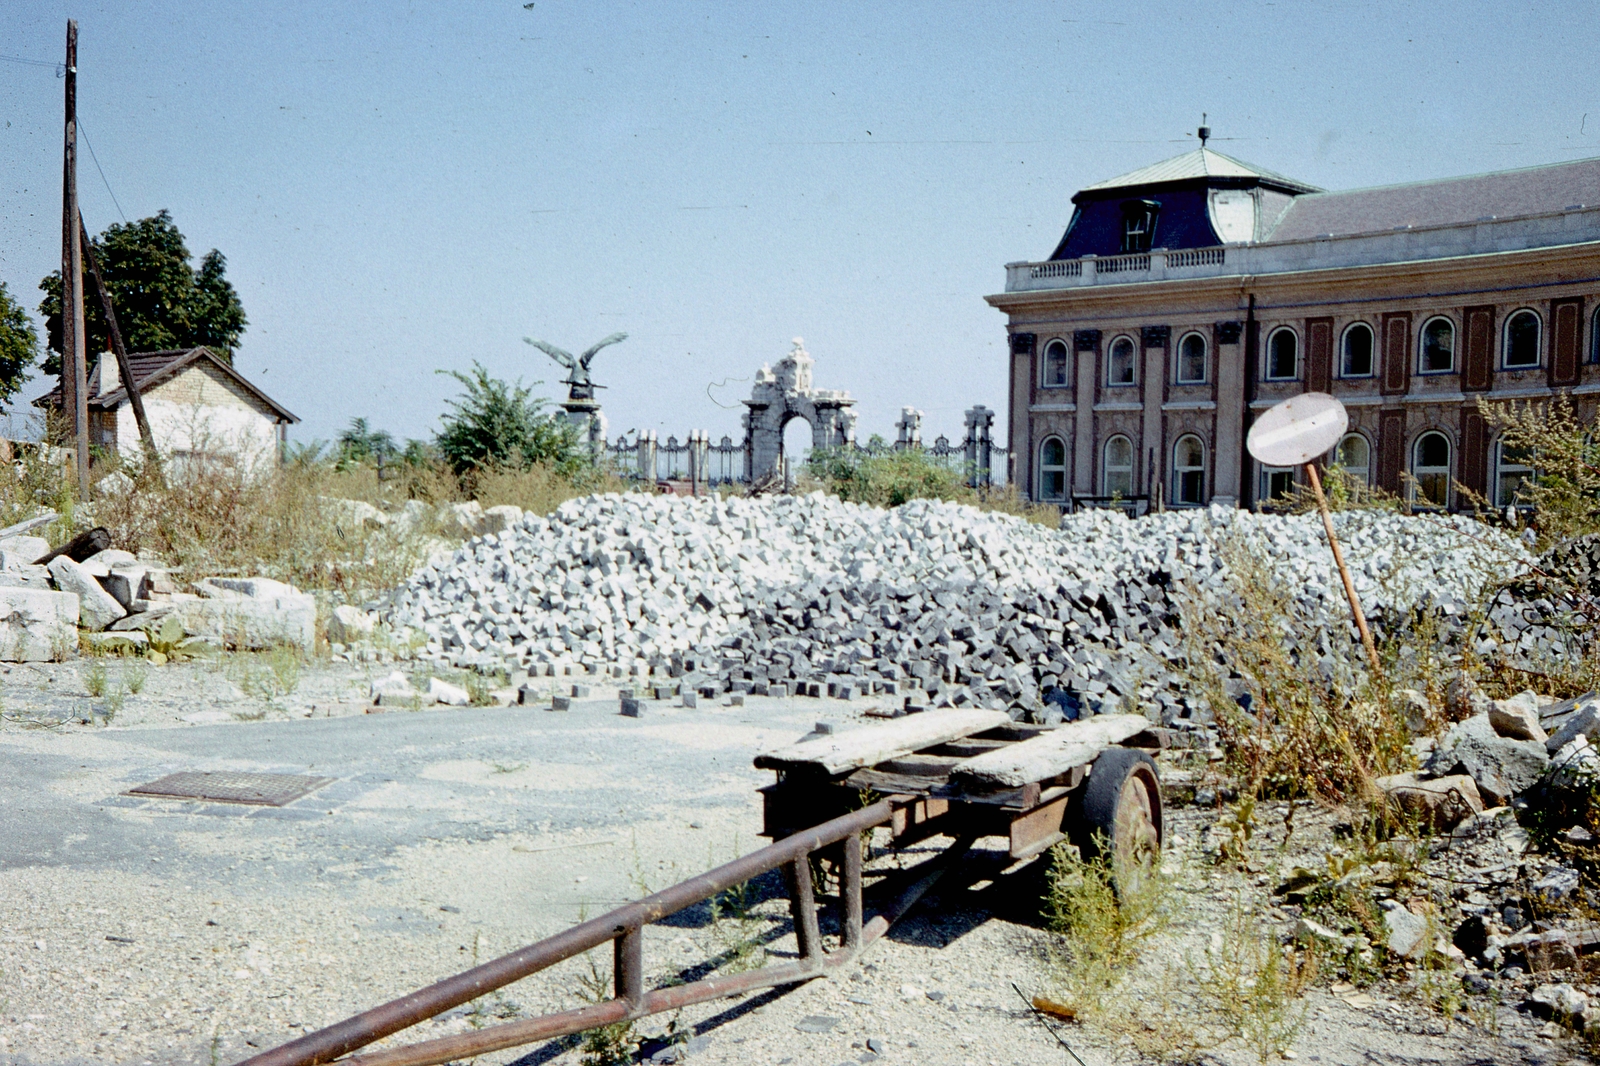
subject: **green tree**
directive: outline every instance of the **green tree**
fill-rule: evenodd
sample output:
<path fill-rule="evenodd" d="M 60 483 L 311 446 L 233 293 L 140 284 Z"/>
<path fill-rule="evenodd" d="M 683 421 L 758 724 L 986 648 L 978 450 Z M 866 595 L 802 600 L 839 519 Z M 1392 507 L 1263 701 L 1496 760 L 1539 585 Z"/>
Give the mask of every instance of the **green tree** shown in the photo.
<path fill-rule="evenodd" d="M 508 467 L 524 469 L 538 463 L 550 464 L 565 474 L 575 472 L 585 461 L 573 426 L 544 411 L 549 400 L 532 396 L 530 387 L 490 377 L 486 368 L 474 361 L 472 372 L 438 371 L 456 379 L 466 389 L 462 399 L 447 401 L 450 410 L 442 418 L 442 428 L 435 441 L 440 455 L 458 476 L 485 468 Z"/>
<path fill-rule="evenodd" d="M 365 418 L 353 418 L 350 424 L 341 434 L 338 441 L 342 460 L 357 463 L 377 459 L 380 455 L 387 459 L 395 455 L 398 449 L 392 436 L 386 431 L 372 429 Z"/>
<path fill-rule="evenodd" d="M 216 249 L 202 257 L 198 270 L 191 266 L 191 254 L 166 209 L 156 215 L 132 223 L 110 226 L 93 242 L 126 345 L 131 352 L 208 347 L 227 360 L 248 323 L 237 293 L 225 277 L 226 258 Z M 46 374 L 59 374 L 62 332 L 60 271 L 54 271 L 38 287 L 46 294 L 38 309 L 45 319 L 49 351 L 43 369 Z M 108 332 L 85 256 L 84 295 L 86 349 L 91 355 L 109 349 Z"/>
<path fill-rule="evenodd" d="M 24 382 L 28 369 L 37 360 L 38 338 L 35 326 L 23 307 L 11 297 L 4 283 L 0 281 L 0 405 L 4 404 L 14 396 Z"/>

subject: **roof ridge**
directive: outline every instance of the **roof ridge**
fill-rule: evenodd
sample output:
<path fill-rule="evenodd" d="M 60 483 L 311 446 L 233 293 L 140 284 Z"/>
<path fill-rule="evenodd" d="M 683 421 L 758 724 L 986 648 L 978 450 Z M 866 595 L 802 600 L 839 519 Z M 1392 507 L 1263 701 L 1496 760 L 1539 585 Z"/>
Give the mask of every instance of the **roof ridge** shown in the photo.
<path fill-rule="evenodd" d="M 1437 178 L 1419 179 L 1414 181 L 1362 186 L 1345 189 L 1329 190 L 1325 189 L 1302 195 L 1316 197 L 1324 197 L 1393 190 L 1468 181 L 1477 179 L 1524 174 L 1535 171 L 1548 170 L 1585 164 L 1600 163 L 1600 156 L 1590 156 L 1584 158 L 1497 170 L 1483 171 L 1468 174 Z"/>

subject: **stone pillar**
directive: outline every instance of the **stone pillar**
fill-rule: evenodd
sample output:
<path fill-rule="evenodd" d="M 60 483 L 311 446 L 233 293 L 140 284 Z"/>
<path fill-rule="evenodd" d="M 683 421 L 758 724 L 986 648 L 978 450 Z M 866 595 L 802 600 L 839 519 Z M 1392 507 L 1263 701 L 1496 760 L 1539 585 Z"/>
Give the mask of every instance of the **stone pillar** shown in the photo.
<path fill-rule="evenodd" d="M 1218 322 L 1214 328 L 1215 348 L 1215 410 L 1214 443 L 1211 465 L 1213 484 L 1212 502 L 1236 504 L 1241 496 L 1240 476 L 1243 465 L 1242 435 L 1245 410 L 1246 374 L 1245 357 L 1242 342 L 1242 322 Z"/>
<path fill-rule="evenodd" d="M 922 447 L 921 428 L 923 413 L 912 407 L 908 406 L 902 408 L 902 417 L 896 424 L 898 432 L 897 447 L 901 449 L 912 448 L 918 448 Z"/>
<path fill-rule="evenodd" d="M 598 403 L 592 400 L 570 399 L 562 404 L 564 420 L 574 427 L 580 445 L 587 448 L 592 461 L 597 462 L 601 459 L 606 446 L 607 421 Z"/>
<path fill-rule="evenodd" d="M 1168 374 L 1167 366 L 1171 332 L 1169 326 L 1147 326 L 1141 330 L 1144 359 L 1142 389 L 1141 437 L 1144 454 L 1138 457 L 1144 475 L 1143 488 L 1149 496 L 1147 508 L 1154 509 L 1158 499 L 1165 498 L 1164 479 L 1168 464 L 1166 453 L 1167 443 L 1164 438 L 1162 405 L 1164 401 Z"/>
<path fill-rule="evenodd" d="M 992 430 L 995 413 L 983 405 L 977 405 L 965 411 L 965 459 L 972 488 L 992 485 Z"/>
<path fill-rule="evenodd" d="M 653 487 L 656 481 L 657 453 L 657 437 L 654 430 L 646 430 L 639 433 L 636 446 L 639 478 Z"/>

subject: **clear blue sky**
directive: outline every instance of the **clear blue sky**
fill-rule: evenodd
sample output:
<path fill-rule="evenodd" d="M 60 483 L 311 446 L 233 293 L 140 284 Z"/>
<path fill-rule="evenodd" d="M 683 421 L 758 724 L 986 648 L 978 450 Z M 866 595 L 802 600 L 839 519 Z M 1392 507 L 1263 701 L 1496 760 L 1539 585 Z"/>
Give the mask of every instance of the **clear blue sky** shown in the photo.
<path fill-rule="evenodd" d="M 1600 155 L 1600 108 L 1592 5 L 1577 3 L 849 3 L 745 4 L 474 0 L 451 3 L 92 3 L 9 0 L 0 55 L 58 60 L 68 15 L 80 20 L 79 110 L 90 142 L 126 218 L 169 209 L 196 254 L 222 249 L 250 320 L 237 365 L 303 420 L 294 438 L 330 437 L 356 415 L 403 437 L 429 435 L 454 384 L 432 372 L 480 360 L 497 375 L 556 383 L 560 375 L 524 334 L 577 350 L 618 329 L 632 336 L 595 363 L 613 434 L 632 428 L 739 435 L 739 413 L 709 399 L 737 407 L 753 371 L 804 335 L 821 386 L 850 389 L 860 402 L 860 432 L 890 435 L 901 404 L 926 410 L 928 435 L 958 435 L 965 406 L 1004 407 L 1004 318 L 981 301 L 1002 287 L 1004 262 L 1046 257 L 1062 232 L 1078 187 L 1186 150 L 1205 110 L 1224 153 L 1330 188 L 1390 183 Z M 61 84 L 50 69 L 0 61 L 0 280 L 34 309 L 39 279 L 59 262 Z M 88 152 L 81 153 L 82 210 L 95 233 L 121 217 Z"/>

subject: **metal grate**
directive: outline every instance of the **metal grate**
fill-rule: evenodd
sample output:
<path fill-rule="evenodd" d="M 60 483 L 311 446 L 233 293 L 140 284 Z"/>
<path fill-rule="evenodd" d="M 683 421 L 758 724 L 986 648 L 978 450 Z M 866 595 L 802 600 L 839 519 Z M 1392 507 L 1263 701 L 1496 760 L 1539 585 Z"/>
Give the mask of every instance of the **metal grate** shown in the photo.
<path fill-rule="evenodd" d="M 276 774 L 233 772 L 179 772 L 128 790 L 126 795 L 203 800 L 218 802 L 281 807 L 333 782 L 335 778 Z"/>

